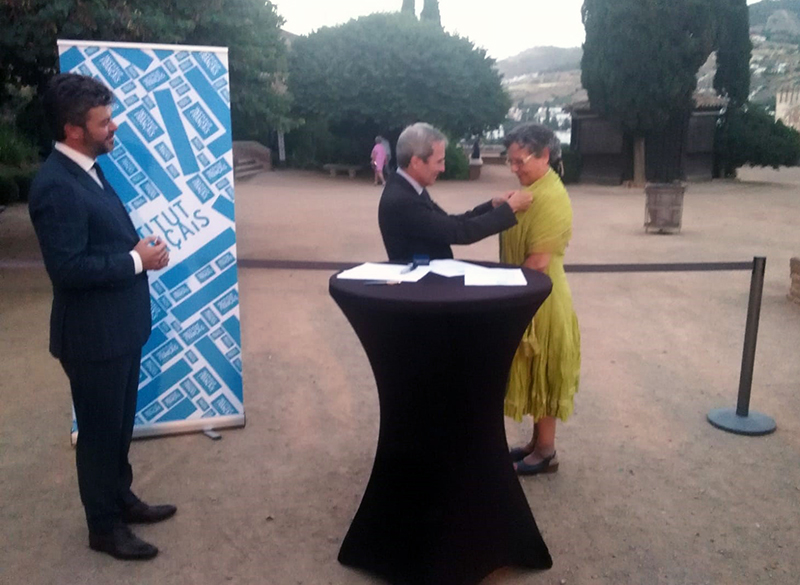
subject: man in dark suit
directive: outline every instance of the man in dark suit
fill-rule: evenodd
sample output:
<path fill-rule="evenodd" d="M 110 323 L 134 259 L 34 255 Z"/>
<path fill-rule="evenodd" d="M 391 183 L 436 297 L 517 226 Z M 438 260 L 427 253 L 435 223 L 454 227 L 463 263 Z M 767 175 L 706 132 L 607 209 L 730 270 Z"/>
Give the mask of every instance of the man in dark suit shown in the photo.
<path fill-rule="evenodd" d="M 173 515 L 177 509 L 172 505 L 148 506 L 131 492 L 132 472 L 128 455 L 134 422 L 140 369 L 141 349 L 151 332 L 150 294 L 146 271 L 165 268 L 170 258 L 165 244 L 154 237 L 140 239 L 124 207 L 97 164 L 96 158 L 113 150 L 116 126 L 111 118 L 112 93 L 107 87 L 90 77 L 73 74 L 55 75 L 45 93 L 44 108 L 57 143 L 32 184 L 28 207 L 54 292 L 50 324 L 50 353 L 59 360 L 69 380 L 79 431 L 76 455 L 79 489 L 87 520 L 90 547 L 121 559 L 148 559 L 156 556 L 158 548 L 135 537 L 126 524 L 159 522 Z"/>
<path fill-rule="evenodd" d="M 523 191 L 509 193 L 505 196 L 492 199 L 461 215 L 449 215 L 432 200 L 426 188 L 434 183 L 439 174 L 444 171 L 446 139 L 442 133 L 426 123 L 418 123 L 406 128 L 400 136 L 396 146 L 398 169 L 388 182 L 381 196 L 378 218 L 382 236 L 389 259 L 393 261 L 409 261 L 416 255 L 423 255 L 431 259 L 446 259 L 454 257 L 450 246 L 454 244 L 470 244 L 514 226 L 516 222 L 515 213 L 526 210 L 531 205 L 531 196 Z"/>

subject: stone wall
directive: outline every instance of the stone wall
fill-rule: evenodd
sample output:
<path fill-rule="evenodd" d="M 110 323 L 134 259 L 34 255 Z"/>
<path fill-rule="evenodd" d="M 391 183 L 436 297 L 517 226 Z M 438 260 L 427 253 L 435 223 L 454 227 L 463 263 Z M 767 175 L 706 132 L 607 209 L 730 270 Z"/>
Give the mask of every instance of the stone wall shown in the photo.
<path fill-rule="evenodd" d="M 800 257 L 795 257 L 790 260 L 791 287 L 788 299 L 800 305 Z"/>

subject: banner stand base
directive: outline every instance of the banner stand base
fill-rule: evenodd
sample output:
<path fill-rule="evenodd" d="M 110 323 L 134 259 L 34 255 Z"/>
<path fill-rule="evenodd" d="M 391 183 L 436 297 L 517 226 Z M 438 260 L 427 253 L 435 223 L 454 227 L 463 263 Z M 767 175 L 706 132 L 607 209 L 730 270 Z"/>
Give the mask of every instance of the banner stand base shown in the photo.
<path fill-rule="evenodd" d="M 238 415 L 222 416 L 210 418 L 159 423 L 149 426 L 134 426 L 133 439 L 152 438 L 162 436 L 184 434 L 209 430 L 218 430 L 232 428 L 241 428 L 246 426 L 246 419 L 245 414 Z M 71 433 L 71 443 L 74 447 L 77 443 L 78 431 Z"/>

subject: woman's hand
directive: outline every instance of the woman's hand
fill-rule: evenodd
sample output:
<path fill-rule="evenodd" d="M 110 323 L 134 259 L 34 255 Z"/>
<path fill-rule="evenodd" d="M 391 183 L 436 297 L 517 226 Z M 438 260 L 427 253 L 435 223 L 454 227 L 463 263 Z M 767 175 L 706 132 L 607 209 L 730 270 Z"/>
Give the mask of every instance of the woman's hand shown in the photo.
<path fill-rule="evenodd" d="M 522 265 L 525 267 L 542 272 L 546 272 L 550 262 L 551 257 L 551 253 L 541 253 L 537 254 L 530 254 L 525 260 Z"/>

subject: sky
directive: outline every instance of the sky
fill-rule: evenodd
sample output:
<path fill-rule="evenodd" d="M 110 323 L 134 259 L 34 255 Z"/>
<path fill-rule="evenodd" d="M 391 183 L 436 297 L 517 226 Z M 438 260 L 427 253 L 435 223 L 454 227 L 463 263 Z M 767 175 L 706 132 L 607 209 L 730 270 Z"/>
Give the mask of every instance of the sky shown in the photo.
<path fill-rule="evenodd" d="M 498 60 L 513 56 L 529 48 L 540 46 L 577 47 L 583 43 L 584 32 L 580 11 L 583 0 L 463 0 L 439 0 L 439 7 L 443 26 L 446 31 L 468 37 L 477 45 L 485 48 L 490 56 Z M 376 12 L 397 12 L 402 4 L 402 0 L 272 0 L 285 20 L 284 29 L 295 34 L 304 35 L 324 26 L 334 26 L 355 18 Z M 421 11 L 424 0 L 416 0 L 417 12 Z M 749 5 L 759 0 L 748 0 Z"/>

